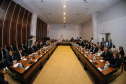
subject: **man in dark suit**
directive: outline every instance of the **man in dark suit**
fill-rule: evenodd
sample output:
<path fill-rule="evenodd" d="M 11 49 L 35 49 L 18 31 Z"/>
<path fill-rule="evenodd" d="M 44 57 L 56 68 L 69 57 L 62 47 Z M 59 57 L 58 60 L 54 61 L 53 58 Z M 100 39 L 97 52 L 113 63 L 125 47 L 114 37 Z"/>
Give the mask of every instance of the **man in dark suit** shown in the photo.
<path fill-rule="evenodd" d="M 33 43 L 31 43 L 31 45 L 29 49 L 28 48 L 29 54 L 32 54 L 34 51 L 35 53 L 35 51 L 33 47 Z"/>
<path fill-rule="evenodd" d="M 25 50 L 24 49 L 26 56 L 28 53 L 28 49 L 27 44 L 24 44 L 24 48 Z"/>
<path fill-rule="evenodd" d="M 108 51 L 108 48 L 104 48 L 103 54 L 101 54 L 102 58 L 102 59 L 107 61 L 111 60 L 112 56 L 111 52 Z"/>
<path fill-rule="evenodd" d="M 9 53 L 6 54 L 6 61 L 8 66 L 15 65 L 17 62 L 17 60 L 13 52 L 10 50 Z"/>
<path fill-rule="evenodd" d="M 118 62 L 120 62 L 118 56 L 116 55 L 118 55 L 115 51 L 113 54 L 113 58 L 109 61 L 106 62 L 109 67 L 118 68 L 120 63 Z"/>
<path fill-rule="evenodd" d="M 88 41 L 87 44 L 86 49 L 90 49 L 90 43 Z"/>
<path fill-rule="evenodd" d="M 1 45 L 0 52 L 0 63 L 3 68 L 4 68 L 6 63 L 5 62 L 5 57 L 3 53 L 3 47 Z"/>
<path fill-rule="evenodd" d="M 9 50 L 14 51 L 13 46 L 11 44 Z"/>
<path fill-rule="evenodd" d="M 3 55 L 7 55 L 5 54 L 8 53 L 7 46 L 5 44 L 3 51 Z"/>
<path fill-rule="evenodd" d="M 43 47 L 43 45 L 41 41 L 40 44 L 39 42 L 37 46 L 39 49 Z"/>
<path fill-rule="evenodd" d="M 93 44 L 92 42 L 89 50 L 91 51 L 89 52 L 93 52 Z M 88 50 L 88 49 L 87 48 L 87 50 Z"/>
<path fill-rule="evenodd" d="M 39 50 L 38 46 L 37 48 L 38 42 L 35 42 L 35 45 L 33 47 L 35 51 Z"/>
<path fill-rule="evenodd" d="M 23 53 L 21 48 L 19 48 L 19 49 L 15 54 L 15 56 L 17 60 L 18 61 L 24 58 L 25 58 L 25 53 Z"/>
<path fill-rule="evenodd" d="M 19 49 L 18 44 L 16 44 L 16 48 L 15 46 L 14 51 L 18 51 L 18 47 Z"/>
<path fill-rule="evenodd" d="M 113 48 L 112 47 L 112 40 L 110 38 L 110 41 L 108 45 L 109 49 Z"/>
<path fill-rule="evenodd" d="M 92 53 L 94 54 L 98 52 L 98 48 L 97 48 L 96 44 L 93 44 L 93 52 Z"/>

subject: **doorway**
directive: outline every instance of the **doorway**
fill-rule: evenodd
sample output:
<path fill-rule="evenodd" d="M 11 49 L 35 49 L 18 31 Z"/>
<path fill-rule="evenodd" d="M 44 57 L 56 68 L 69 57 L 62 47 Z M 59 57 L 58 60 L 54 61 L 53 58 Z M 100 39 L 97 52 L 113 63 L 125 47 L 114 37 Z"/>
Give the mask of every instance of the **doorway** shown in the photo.
<path fill-rule="evenodd" d="M 111 34 L 109 33 L 101 33 L 100 36 L 100 43 L 102 40 L 103 37 L 105 41 L 109 41 L 111 38 Z"/>

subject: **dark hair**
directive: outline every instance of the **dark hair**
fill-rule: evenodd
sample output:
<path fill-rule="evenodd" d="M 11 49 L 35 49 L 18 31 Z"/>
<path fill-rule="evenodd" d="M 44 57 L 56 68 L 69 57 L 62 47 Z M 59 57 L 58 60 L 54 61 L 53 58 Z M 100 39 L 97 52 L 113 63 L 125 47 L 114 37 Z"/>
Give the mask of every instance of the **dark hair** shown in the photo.
<path fill-rule="evenodd" d="M 96 44 L 92 44 L 95 46 L 96 46 Z"/>
<path fill-rule="evenodd" d="M 112 46 L 115 48 L 115 45 Z"/>

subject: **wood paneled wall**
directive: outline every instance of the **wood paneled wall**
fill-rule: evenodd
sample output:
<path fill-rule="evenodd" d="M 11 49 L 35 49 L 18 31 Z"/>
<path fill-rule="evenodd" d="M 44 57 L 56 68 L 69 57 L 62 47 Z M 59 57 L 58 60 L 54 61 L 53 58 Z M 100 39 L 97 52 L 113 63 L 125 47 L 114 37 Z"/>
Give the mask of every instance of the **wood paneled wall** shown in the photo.
<path fill-rule="evenodd" d="M 37 22 L 36 33 L 36 40 L 39 41 L 37 40 L 42 40 L 46 38 L 47 38 L 47 24 L 41 20 L 42 19 L 37 18 Z"/>
<path fill-rule="evenodd" d="M 30 29 L 31 21 L 32 13 L 31 13 L 27 10 L 16 3 L 14 1 L 10 0 L 0 0 L 0 45 L 6 45 L 8 46 L 12 44 L 14 47 L 17 44 L 27 43 L 28 36 L 30 35 Z"/>

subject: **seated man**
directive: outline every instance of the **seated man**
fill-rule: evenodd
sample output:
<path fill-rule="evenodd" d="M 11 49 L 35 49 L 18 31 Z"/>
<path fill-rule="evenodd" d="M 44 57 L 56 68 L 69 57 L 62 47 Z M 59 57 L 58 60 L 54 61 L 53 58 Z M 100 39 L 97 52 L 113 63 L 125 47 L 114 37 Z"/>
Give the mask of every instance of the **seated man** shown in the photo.
<path fill-rule="evenodd" d="M 29 51 L 29 54 L 32 54 L 34 52 L 33 43 L 31 43 L 31 45 L 28 51 Z"/>
<path fill-rule="evenodd" d="M 97 48 L 96 44 L 93 44 L 93 52 L 92 53 L 94 54 L 98 52 L 98 48 Z"/>
<path fill-rule="evenodd" d="M 37 46 L 39 49 L 43 47 L 43 45 L 41 41 L 40 44 L 39 42 Z"/>
<path fill-rule="evenodd" d="M 107 61 L 111 60 L 112 56 L 112 55 L 108 50 L 108 48 L 104 48 L 104 50 L 102 54 L 101 53 L 102 58 L 101 56 L 102 59 Z"/>
<path fill-rule="evenodd" d="M 6 54 L 6 61 L 8 66 L 15 65 L 17 62 L 17 60 L 15 56 L 14 57 L 14 53 L 10 50 L 9 53 Z"/>
<path fill-rule="evenodd" d="M 7 46 L 5 45 L 3 49 L 3 55 L 7 55 L 5 54 L 8 53 Z"/>
<path fill-rule="evenodd" d="M 6 72 L 3 70 L 2 69 L 0 65 L 0 84 L 8 84 L 8 81 L 6 77 Z"/>
<path fill-rule="evenodd" d="M 14 49 L 14 51 L 18 51 L 19 46 L 18 45 L 17 43 L 16 46 Z"/>
<path fill-rule="evenodd" d="M 3 52 L 3 47 L 1 45 L 0 52 L 0 64 L 3 66 L 0 66 L 4 68 L 5 66 L 5 58 Z"/>
<path fill-rule="evenodd" d="M 90 49 L 86 49 L 89 50 L 91 51 L 89 52 L 93 52 L 93 44 L 91 43 Z"/>
<path fill-rule="evenodd" d="M 113 58 L 109 61 L 106 62 L 109 67 L 118 68 L 120 63 L 118 62 L 120 62 L 118 56 L 116 55 L 118 55 L 115 51 L 113 54 Z"/>
<path fill-rule="evenodd" d="M 87 42 L 86 50 L 87 48 L 89 50 L 91 46 L 90 47 L 90 42 Z"/>
<path fill-rule="evenodd" d="M 37 48 L 38 42 L 35 42 L 35 45 L 33 47 L 35 51 L 39 50 L 38 46 Z"/>
<path fill-rule="evenodd" d="M 19 48 L 19 49 L 15 54 L 15 56 L 17 60 L 18 61 L 24 58 L 25 58 L 25 53 L 23 53 L 21 48 Z"/>

